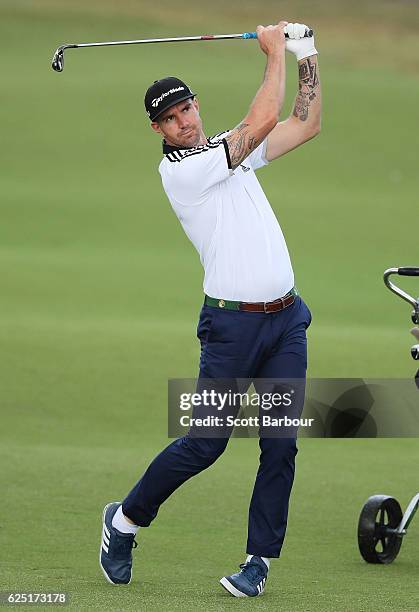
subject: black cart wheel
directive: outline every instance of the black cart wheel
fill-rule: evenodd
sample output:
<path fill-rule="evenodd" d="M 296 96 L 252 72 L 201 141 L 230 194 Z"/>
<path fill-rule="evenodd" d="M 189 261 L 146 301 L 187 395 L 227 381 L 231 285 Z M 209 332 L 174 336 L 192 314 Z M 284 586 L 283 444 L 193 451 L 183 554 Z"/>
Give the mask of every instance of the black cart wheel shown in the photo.
<path fill-rule="evenodd" d="M 359 518 L 358 529 L 358 543 L 360 552 L 364 560 L 370 563 L 376 563 L 387 564 L 392 562 L 398 555 L 402 542 L 402 536 L 394 534 L 401 521 L 403 516 L 399 502 L 393 497 L 385 495 L 374 495 L 369 498 L 363 507 Z"/>

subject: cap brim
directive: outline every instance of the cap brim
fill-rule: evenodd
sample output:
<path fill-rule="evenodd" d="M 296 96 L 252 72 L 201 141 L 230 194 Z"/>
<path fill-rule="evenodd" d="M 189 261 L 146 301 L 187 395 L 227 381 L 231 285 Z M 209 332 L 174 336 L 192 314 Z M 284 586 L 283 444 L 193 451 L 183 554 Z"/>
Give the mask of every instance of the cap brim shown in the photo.
<path fill-rule="evenodd" d="M 180 98 L 173 102 L 168 102 L 163 108 L 159 109 L 158 113 L 152 117 L 150 115 L 150 121 L 155 121 L 160 115 L 171 107 L 185 100 L 192 98 L 194 98 L 196 94 L 189 94 Z"/>

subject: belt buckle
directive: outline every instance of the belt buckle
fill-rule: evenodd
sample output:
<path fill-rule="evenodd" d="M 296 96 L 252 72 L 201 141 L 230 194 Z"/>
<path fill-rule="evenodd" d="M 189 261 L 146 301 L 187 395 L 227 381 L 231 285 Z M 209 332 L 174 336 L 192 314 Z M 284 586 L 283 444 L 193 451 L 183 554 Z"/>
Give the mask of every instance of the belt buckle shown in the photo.
<path fill-rule="evenodd" d="M 267 309 L 267 304 L 268 306 L 269 302 L 265 302 L 263 303 L 264 313 L 269 314 L 273 312 Z"/>
<path fill-rule="evenodd" d="M 273 302 L 275 303 L 269 302 L 264 302 L 263 307 L 264 305 L 264 312 L 268 314 L 270 314 L 274 312 L 278 312 L 280 310 L 284 309 L 284 298 L 278 298 L 278 299 Z M 268 304 L 275 304 L 277 303 L 281 305 L 281 308 L 278 308 L 278 310 L 272 309 L 274 310 L 268 310 L 267 307 Z"/>

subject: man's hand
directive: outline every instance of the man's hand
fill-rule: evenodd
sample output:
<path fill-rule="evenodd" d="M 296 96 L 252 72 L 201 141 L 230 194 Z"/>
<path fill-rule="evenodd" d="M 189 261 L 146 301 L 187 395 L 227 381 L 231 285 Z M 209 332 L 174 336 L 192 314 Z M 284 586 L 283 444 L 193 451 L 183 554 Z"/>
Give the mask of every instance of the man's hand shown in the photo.
<path fill-rule="evenodd" d="M 298 61 L 318 53 L 314 45 L 314 37 L 304 37 L 305 31 L 309 29 L 305 24 L 293 23 L 288 23 L 286 26 L 285 31 L 288 35 L 285 46 L 287 50 L 295 55 Z"/>
<path fill-rule="evenodd" d="M 265 54 L 268 55 L 278 52 L 285 48 L 285 28 L 288 22 L 284 21 L 280 21 L 277 25 L 270 25 L 266 27 L 259 25 L 256 29 L 258 40 L 260 47 Z"/>

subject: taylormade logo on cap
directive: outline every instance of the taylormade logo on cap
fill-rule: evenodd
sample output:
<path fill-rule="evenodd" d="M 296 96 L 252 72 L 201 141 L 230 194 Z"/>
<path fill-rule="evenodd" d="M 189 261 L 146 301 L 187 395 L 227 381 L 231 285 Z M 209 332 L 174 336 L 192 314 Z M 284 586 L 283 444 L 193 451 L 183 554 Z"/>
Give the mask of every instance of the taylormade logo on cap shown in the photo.
<path fill-rule="evenodd" d="M 152 122 L 167 109 L 176 104 L 189 98 L 193 98 L 195 95 L 185 82 L 176 77 L 165 77 L 154 82 L 147 90 L 145 94 L 144 101 L 145 109 Z"/>
<path fill-rule="evenodd" d="M 182 86 L 181 87 L 173 88 L 161 94 L 158 98 L 154 98 L 151 103 L 153 107 L 157 107 L 164 98 L 173 93 L 184 90 L 186 88 Z"/>

